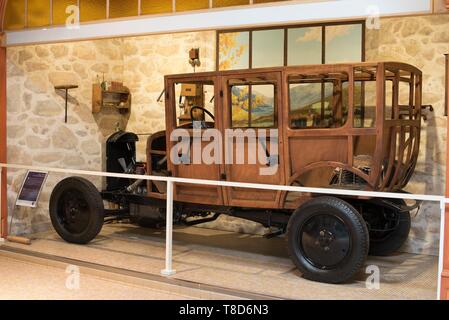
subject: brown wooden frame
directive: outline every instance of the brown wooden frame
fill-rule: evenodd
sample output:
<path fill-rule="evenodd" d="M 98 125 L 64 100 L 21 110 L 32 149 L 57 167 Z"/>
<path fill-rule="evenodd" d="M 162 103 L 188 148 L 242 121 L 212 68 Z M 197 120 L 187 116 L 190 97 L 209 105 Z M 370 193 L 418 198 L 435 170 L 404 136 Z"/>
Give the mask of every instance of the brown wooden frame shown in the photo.
<path fill-rule="evenodd" d="M 5 38 L 6 36 L 3 32 L 3 27 L 7 1 L 5 0 L 0 0 L 0 163 L 7 163 L 7 122 L 6 118 L 7 114 L 6 100 L 6 83 L 7 79 L 6 72 L 6 55 Z M 0 195 L 3 200 L 0 209 L 0 237 L 6 238 L 7 234 L 7 182 L 7 171 L 5 167 L 2 172 L 2 183 L 0 186 Z"/>
<path fill-rule="evenodd" d="M 219 68 L 220 59 L 219 44 L 220 34 L 226 33 L 245 32 L 249 32 L 249 56 L 248 69 L 252 69 L 252 52 L 253 54 L 252 34 L 254 31 L 275 30 L 284 30 L 284 67 L 288 67 L 288 30 L 290 29 L 314 27 L 322 27 L 322 56 L 321 63 L 325 65 L 326 43 L 326 35 L 325 28 L 329 26 L 349 25 L 358 24 L 362 25 L 362 34 L 361 45 L 362 45 L 361 52 L 362 62 L 365 62 L 366 56 L 366 45 L 365 41 L 366 35 L 366 20 L 354 20 L 352 21 L 319 23 L 301 24 L 297 24 L 278 26 L 247 28 L 241 28 L 221 30 L 217 30 L 216 35 L 216 71 L 220 71 Z"/>
<path fill-rule="evenodd" d="M 6 48 L 1 46 L 0 47 L 0 163 L 7 163 L 7 124 L 6 118 L 7 114 L 6 101 L 6 55 Z M 7 234 L 7 171 L 5 167 L 2 171 L 2 177 L 1 175 L 2 184 L 0 187 L 0 195 L 3 200 L 1 203 L 0 212 L 0 223 L 1 237 L 6 238 Z M 1 33 L 0 37 L 2 37 Z"/>
<path fill-rule="evenodd" d="M 222 130 L 229 127 L 228 115 L 223 113 L 226 104 L 224 94 L 227 79 L 234 77 L 242 78 L 264 74 L 280 74 L 282 79 L 279 85 L 281 92 L 278 96 L 278 119 L 280 154 L 280 169 L 282 173 L 281 184 L 292 185 L 303 174 L 310 170 L 318 168 L 340 168 L 355 175 L 367 182 L 360 187 L 365 190 L 382 191 L 401 191 L 408 182 L 414 170 L 418 158 L 421 122 L 422 74 L 420 70 L 408 64 L 393 62 L 382 62 L 380 63 L 365 63 L 322 65 L 222 71 L 165 76 L 166 104 L 167 145 L 168 149 L 173 145 L 167 138 L 176 126 L 176 104 L 173 87 L 174 83 L 186 81 L 198 81 L 202 79 L 215 79 L 215 86 L 216 97 L 216 128 Z M 288 100 L 288 77 L 292 74 L 318 74 L 323 75 L 343 72 L 347 74 L 349 84 L 348 119 L 345 125 L 339 128 L 295 129 L 290 128 Z M 376 119 L 374 128 L 354 128 L 354 81 L 376 81 Z M 375 145 L 372 157 L 372 167 L 369 173 L 364 172 L 354 166 L 354 142 L 356 137 L 374 136 Z M 394 85 L 393 96 L 393 119 L 385 120 L 385 81 L 392 81 Z M 307 197 L 298 197 L 297 201 L 289 205 L 286 204 L 287 193 L 278 193 L 276 202 L 272 208 L 294 209 Z M 296 150 L 301 150 L 301 143 L 293 152 L 290 145 L 294 140 L 303 141 L 310 140 L 312 148 L 294 160 L 294 156 L 298 157 Z M 399 82 L 407 83 L 410 89 L 408 106 L 399 104 Z M 260 201 L 249 199 L 239 203 L 239 206 L 261 207 Z M 334 150 L 336 140 L 339 144 L 339 157 L 333 158 L 329 156 L 329 150 Z M 220 165 L 220 176 L 229 176 L 229 171 L 225 165 Z M 187 202 L 204 203 L 204 197 L 193 197 Z M 303 163 L 312 153 L 316 159 L 310 163 Z M 227 188 L 223 188 L 223 199 L 229 198 Z M 176 177 L 176 170 L 169 161 L 169 168 Z M 258 177 L 254 177 L 254 183 L 265 183 Z M 225 205 L 231 204 L 225 201 Z"/>
<path fill-rule="evenodd" d="M 170 160 L 170 154 L 168 151 L 176 144 L 170 140 L 170 135 L 173 130 L 178 128 L 176 110 L 175 91 L 174 87 L 176 83 L 191 82 L 214 82 L 214 87 L 215 97 L 220 96 L 220 85 L 218 75 L 214 73 L 195 73 L 193 78 L 190 74 L 169 77 L 165 77 L 166 107 L 166 127 L 167 133 L 166 142 L 168 158 Z M 189 186 L 192 191 L 196 191 L 189 194 L 185 193 L 181 195 L 181 190 L 185 190 L 188 188 L 183 184 L 174 184 L 174 199 L 178 201 L 191 202 L 196 202 L 198 198 L 201 198 L 202 202 L 206 204 L 221 205 L 225 204 L 222 188 L 213 186 L 208 187 L 200 186 Z M 193 169 L 187 168 L 183 165 L 179 166 L 174 165 L 172 161 L 168 160 L 168 170 L 175 176 L 181 176 L 185 178 L 195 178 L 198 176 L 191 171 L 196 170 L 210 171 L 213 166 L 218 166 L 218 171 L 211 175 L 208 179 L 215 180 L 220 180 L 220 175 L 224 169 L 224 165 L 207 165 L 203 164 L 197 165 L 193 164 L 187 165 Z M 215 113 L 215 129 L 222 130 L 221 124 L 222 122 L 222 99 L 214 99 Z M 201 190 L 215 190 L 217 195 L 213 196 L 207 197 L 205 193 L 199 197 L 194 193 L 197 192 L 201 193 Z M 183 174 L 179 174 L 182 170 Z M 147 157 L 149 156 L 147 151 Z"/>
<path fill-rule="evenodd" d="M 285 177 L 282 169 L 284 161 L 281 147 L 283 144 L 283 129 L 285 125 L 283 121 L 282 92 L 283 92 L 282 73 L 280 70 L 276 71 L 265 71 L 265 69 L 252 69 L 247 72 L 235 71 L 229 71 L 221 75 L 221 89 L 223 92 L 222 106 L 223 116 L 223 122 L 221 127 L 225 129 L 239 129 L 244 131 L 247 129 L 258 129 L 257 127 L 237 128 L 232 128 L 232 108 L 231 95 L 227 94 L 229 89 L 229 80 L 234 79 L 265 78 L 267 82 L 273 82 L 275 87 L 274 104 L 274 123 L 275 127 L 267 127 L 259 128 L 268 130 L 274 128 L 279 130 L 279 173 L 273 177 L 266 177 L 259 176 L 258 182 L 268 184 L 285 184 Z M 248 207 L 254 206 L 254 200 L 256 193 L 258 206 L 262 208 L 267 208 L 280 207 L 281 196 L 281 192 L 262 190 L 252 190 L 237 188 L 224 188 L 227 199 L 227 205 L 231 206 Z M 253 182 L 251 177 L 244 173 L 249 172 L 257 165 L 244 164 L 246 165 L 241 165 L 225 164 L 225 173 L 228 180 L 232 180 L 233 173 L 237 172 L 238 182 Z M 240 193 L 240 199 L 236 195 Z"/>

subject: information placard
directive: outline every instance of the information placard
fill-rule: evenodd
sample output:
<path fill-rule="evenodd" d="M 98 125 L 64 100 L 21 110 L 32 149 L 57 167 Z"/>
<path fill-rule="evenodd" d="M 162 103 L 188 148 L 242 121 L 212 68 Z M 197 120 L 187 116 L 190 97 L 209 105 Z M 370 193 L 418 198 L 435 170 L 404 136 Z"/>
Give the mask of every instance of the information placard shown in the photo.
<path fill-rule="evenodd" d="M 35 208 L 37 207 L 39 197 L 49 172 L 35 171 L 28 171 L 26 175 L 23 183 L 20 190 L 16 203 L 17 206 L 21 206 Z"/>

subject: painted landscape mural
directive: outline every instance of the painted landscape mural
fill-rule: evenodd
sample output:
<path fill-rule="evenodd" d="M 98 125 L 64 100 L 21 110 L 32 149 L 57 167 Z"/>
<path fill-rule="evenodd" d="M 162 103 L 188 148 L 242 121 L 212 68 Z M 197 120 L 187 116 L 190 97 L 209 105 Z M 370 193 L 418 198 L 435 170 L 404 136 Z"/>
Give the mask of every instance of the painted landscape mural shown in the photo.
<path fill-rule="evenodd" d="M 362 40 L 363 28 L 362 24 L 346 24 L 342 25 L 299 27 L 295 28 L 246 31 L 238 32 L 225 32 L 219 34 L 219 70 L 233 70 L 250 68 L 250 52 L 252 52 L 252 68 L 290 65 L 303 65 L 320 64 L 324 61 L 328 63 L 355 62 L 362 61 Z M 333 83 L 324 84 L 323 100 L 321 82 L 311 84 L 291 84 L 290 89 L 290 126 L 298 128 L 306 128 L 317 127 L 324 128 L 336 125 L 332 108 L 333 90 Z M 234 127 L 270 127 L 274 125 L 274 87 L 269 85 L 232 86 L 232 121 Z M 343 88 L 342 99 L 348 99 L 348 93 L 347 88 Z M 356 114 L 357 126 L 364 126 L 363 121 Z M 343 123 L 347 117 L 347 111 L 343 109 Z M 288 50 L 284 56 L 284 48 Z M 285 38 L 288 43 L 284 46 Z M 283 36 L 287 31 L 287 37 Z M 287 61 L 283 60 L 287 55 Z"/>
<path fill-rule="evenodd" d="M 219 34 L 219 62 L 218 60 L 219 70 L 231 70 L 252 68 L 273 67 L 286 65 L 293 66 L 327 63 L 358 62 L 362 61 L 362 49 L 363 27 L 361 23 L 355 24 L 303 27 L 283 29 L 276 29 L 235 32 L 225 32 Z M 250 66 L 250 51 L 252 55 L 252 66 Z M 283 45 L 287 38 L 287 46 Z"/>
<path fill-rule="evenodd" d="M 326 83 L 324 87 L 324 100 L 322 105 L 322 87 L 321 83 L 309 83 L 305 84 L 290 84 L 290 123 L 292 128 L 322 127 L 326 127 L 330 125 L 325 119 L 333 119 L 333 114 L 332 110 L 330 107 L 333 94 L 333 85 L 330 83 Z M 324 119 L 321 121 L 323 111 Z"/>
<path fill-rule="evenodd" d="M 235 128 L 243 128 L 250 127 L 263 128 L 272 127 L 275 125 L 274 120 L 274 85 L 243 85 L 241 86 L 232 86 L 232 126 Z M 251 98 L 250 95 L 250 90 L 251 92 Z"/>
<path fill-rule="evenodd" d="M 219 36 L 219 70 L 226 70 L 245 69 L 249 68 L 249 32 L 231 32 L 227 33 L 221 33 Z"/>

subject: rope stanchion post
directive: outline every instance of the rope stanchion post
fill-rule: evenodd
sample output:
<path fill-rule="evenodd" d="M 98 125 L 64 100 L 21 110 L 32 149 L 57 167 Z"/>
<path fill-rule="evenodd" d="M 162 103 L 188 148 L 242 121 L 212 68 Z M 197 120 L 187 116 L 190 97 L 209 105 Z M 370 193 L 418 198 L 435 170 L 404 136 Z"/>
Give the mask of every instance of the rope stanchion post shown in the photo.
<path fill-rule="evenodd" d="M 173 268 L 173 256 L 172 252 L 173 244 L 173 182 L 170 180 L 167 181 L 166 218 L 166 258 L 165 265 L 166 263 L 165 269 L 161 271 L 161 274 L 165 276 L 171 276 L 177 273 Z"/>

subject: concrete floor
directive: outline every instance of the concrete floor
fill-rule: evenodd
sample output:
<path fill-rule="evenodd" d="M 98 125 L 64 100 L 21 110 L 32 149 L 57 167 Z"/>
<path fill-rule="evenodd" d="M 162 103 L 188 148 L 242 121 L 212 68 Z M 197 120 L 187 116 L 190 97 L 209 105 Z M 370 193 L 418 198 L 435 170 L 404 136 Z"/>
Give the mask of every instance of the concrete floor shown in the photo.
<path fill-rule="evenodd" d="M 57 290 L 49 297 L 71 298 L 80 295 L 89 299 L 114 297 L 115 292 L 128 298 L 162 299 L 173 296 L 174 298 L 215 299 L 238 298 L 251 298 L 252 294 L 267 298 L 298 299 L 435 299 L 436 295 L 438 259 L 432 256 L 405 254 L 384 258 L 368 258 L 367 265 L 377 265 L 380 269 L 380 290 L 367 290 L 365 283 L 368 276 L 363 269 L 352 283 L 340 285 L 332 285 L 313 282 L 303 279 L 287 256 L 284 238 L 277 238 L 268 240 L 261 237 L 206 229 L 178 227 L 174 233 L 174 266 L 178 273 L 170 279 L 181 283 L 164 284 L 165 278 L 160 277 L 160 270 L 164 268 L 165 246 L 165 235 L 163 230 L 144 229 L 129 225 L 114 224 L 105 226 L 99 237 L 87 246 L 70 245 L 64 242 L 53 232 L 35 235 L 31 247 L 6 242 L 2 247 L 23 250 L 30 250 L 35 253 L 55 256 L 128 270 L 153 277 L 146 288 L 139 287 L 143 280 L 134 280 L 134 284 L 129 288 L 130 294 L 118 286 L 129 285 L 132 281 L 124 281 L 122 276 L 103 276 L 87 275 L 86 283 L 81 286 L 86 291 L 75 293 Z M 8 268 L 11 259 L 3 261 L 0 255 L 0 274 L 14 274 L 16 280 L 25 275 L 35 280 L 24 286 L 33 297 L 33 283 L 45 282 L 46 273 L 48 277 L 53 272 L 37 269 L 34 273 L 31 266 L 25 265 L 20 269 L 17 263 Z M 196 283 L 198 288 L 210 286 L 209 291 L 195 290 L 183 287 L 183 283 Z M 1 281 L 0 287 L 13 286 L 15 281 Z M 93 293 L 87 290 L 91 285 L 103 289 Z M 13 297 L 21 297 L 20 289 L 15 287 Z M 62 281 L 67 275 L 62 273 L 58 281 Z"/>
<path fill-rule="evenodd" d="M 137 285 L 114 280 L 104 277 L 81 273 L 79 289 L 72 286 L 67 287 L 66 283 L 68 275 L 65 268 L 61 268 L 25 261 L 21 259 L 6 257 L 0 254 L 0 274 L 2 275 L 0 283 L 0 299 L 17 300 L 45 300 L 49 299 L 64 300 L 88 300 L 92 299 L 101 300 L 130 300 L 134 299 L 141 300 L 185 300 L 194 298 L 187 295 L 166 292 L 142 285 Z"/>

